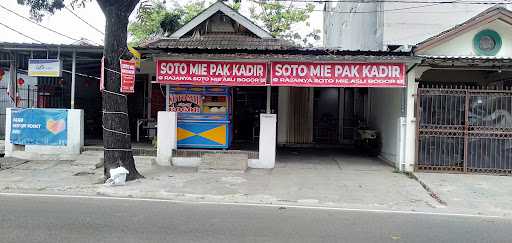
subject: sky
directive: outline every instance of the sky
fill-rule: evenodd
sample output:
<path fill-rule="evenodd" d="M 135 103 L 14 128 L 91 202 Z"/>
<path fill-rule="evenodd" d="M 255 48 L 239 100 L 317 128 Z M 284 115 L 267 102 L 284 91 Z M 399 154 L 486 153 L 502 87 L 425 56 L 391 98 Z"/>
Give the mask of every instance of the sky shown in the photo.
<path fill-rule="evenodd" d="M 427 38 L 466 20 L 486 9 L 489 5 L 441 4 L 437 5 L 421 3 L 410 4 L 406 3 L 386 3 L 384 15 L 384 44 L 416 44 Z M 13 42 L 36 43 L 36 40 L 47 43 L 64 44 L 70 44 L 79 39 L 85 38 L 94 43 L 103 43 L 103 35 L 85 23 L 65 9 L 44 17 L 40 24 L 73 38 L 64 37 L 42 28 L 5 10 L 2 6 L 11 10 L 23 16 L 29 17 L 29 8 L 17 4 L 17 0 L 0 0 L 0 42 Z M 100 30 L 104 30 L 105 19 L 96 1 L 91 1 L 86 7 L 72 10 L 90 24 Z M 321 29 L 323 22 L 322 12 L 323 4 L 316 4 L 316 8 L 309 21 L 312 25 L 308 28 L 303 25 L 296 27 L 299 32 L 305 33 L 314 29 Z M 29 39 L 1 25 L 6 25 L 34 39 Z M 243 7 L 241 11 L 243 15 L 249 16 L 248 7 Z M 182 4 L 190 0 L 177 0 L 178 4 Z M 167 0 L 167 5 L 172 7 L 172 1 Z M 131 18 L 134 18 L 135 10 Z M 300 7 L 300 3 L 295 3 Z"/>

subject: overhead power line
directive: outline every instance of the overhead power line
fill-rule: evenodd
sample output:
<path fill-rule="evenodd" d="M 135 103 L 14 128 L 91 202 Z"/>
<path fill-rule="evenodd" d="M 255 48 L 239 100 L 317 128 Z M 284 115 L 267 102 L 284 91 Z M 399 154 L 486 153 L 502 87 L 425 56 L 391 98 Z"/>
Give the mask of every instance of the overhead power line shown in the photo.
<path fill-rule="evenodd" d="M 16 12 L 12 10 L 7 8 L 4 6 L 0 4 L 0 8 L 1 8 L 11 13 L 16 15 L 21 18 L 25 19 L 25 20 L 30 22 L 38 26 L 54 33 L 66 38 L 76 41 L 80 41 L 80 39 L 78 39 L 71 37 L 67 35 L 54 30 L 43 25 L 35 21 Z"/>
<path fill-rule="evenodd" d="M 349 14 L 358 13 L 362 14 L 367 13 L 387 12 L 406 10 L 422 8 L 440 5 L 439 3 L 435 3 L 433 4 L 429 4 L 417 6 L 406 7 L 402 8 L 386 9 L 371 11 L 345 11 L 325 10 L 318 10 L 316 9 L 312 11 L 317 11 L 335 13 L 351 13 Z"/>
<path fill-rule="evenodd" d="M 325 3 L 329 2 L 340 3 L 376 3 L 374 2 L 381 3 L 396 3 L 419 4 L 431 4 L 435 3 L 444 4 L 460 4 L 481 5 L 487 5 L 508 4 L 512 4 L 512 0 L 502 1 L 462 1 L 458 0 L 446 1 L 428 1 L 422 0 L 418 1 L 410 0 L 377 0 L 373 1 L 353 0 L 273 0 L 279 2 L 291 2 L 314 3 Z"/>
<path fill-rule="evenodd" d="M 12 10 L 0 4 L 0 8 L 1 8 L 29 22 L 47 30 L 51 32 L 61 36 L 77 42 L 82 41 L 81 39 L 75 38 L 57 31 L 51 28 L 45 26 L 39 23 Z M 82 38 L 85 40 L 87 40 L 91 42 L 96 45 L 101 45 L 99 44 L 86 38 Z"/>
<path fill-rule="evenodd" d="M 327 10 L 321 9 L 323 10 L 317 9 L 313 9 L 312 11 L 322 12 L 337 13 L 357 14 L 377 13 L 378 12 L 388 12 L 405 10 L 422 8 L 434 6 L 441 5 L 440 3 L 434 3 L 432 4 L 427 4 L 418 6 L 414 6 L 401 8 L 385 9 L 372 11 L 345 11 Z M 269 2 L 264 2 L 253 0 L 253 2 L 263 4 L 267 3 Z M 307 10 L 309 9 L 301 8 L 294 8 L 297 9 L 303 10 Z"/>
<path fill-rule="evenodd" d="M 102 34 L 103 35 L 105 35 L 105 33 L 94 26 L 78 15 L 68 7 L 66 6 L 65 5 L 65 9 L 75 16 L 77 18 L 89 26 L 96 31 Z"/>
<path fill-rule="evenodd" d="M 4 27 L 9 29 L 25 37 L 37 42 L 41 44 L 45 44 L 43 42 L 36 39 L 17 30 L 7 25 L 0 22 L 0 25 L 4 26 Z"/>

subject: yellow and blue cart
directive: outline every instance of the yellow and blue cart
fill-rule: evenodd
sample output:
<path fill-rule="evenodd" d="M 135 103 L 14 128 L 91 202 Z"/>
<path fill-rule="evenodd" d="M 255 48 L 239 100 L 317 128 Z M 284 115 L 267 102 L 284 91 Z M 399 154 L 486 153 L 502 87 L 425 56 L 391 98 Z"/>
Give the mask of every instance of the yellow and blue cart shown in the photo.
<path fill-rule="evenodd" d="M 178 148 L 209 148 L 228 149 L 232 141 L 232 100 L 231 89 L 228 87 L 214 87 L 210 86 L 206 87 L 192 86 L 168 86 L 168 111 L 172 111 L 177 112 L 177 144 Z"/>

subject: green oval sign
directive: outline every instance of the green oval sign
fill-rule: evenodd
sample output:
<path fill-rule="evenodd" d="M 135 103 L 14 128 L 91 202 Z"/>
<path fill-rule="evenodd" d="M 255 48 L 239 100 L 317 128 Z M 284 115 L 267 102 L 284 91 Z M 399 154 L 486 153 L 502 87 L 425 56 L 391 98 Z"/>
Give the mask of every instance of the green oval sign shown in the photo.
<path fill-rule="evenodd" d="M 500 36 L 496 31 L 489 29 L 485 29 L 476 34 L 473 40 L 473 46 L 477 54 L 481 56 L 494 56 L 498 53 L 501 48 L 502 44 L 502 40 Z"/>

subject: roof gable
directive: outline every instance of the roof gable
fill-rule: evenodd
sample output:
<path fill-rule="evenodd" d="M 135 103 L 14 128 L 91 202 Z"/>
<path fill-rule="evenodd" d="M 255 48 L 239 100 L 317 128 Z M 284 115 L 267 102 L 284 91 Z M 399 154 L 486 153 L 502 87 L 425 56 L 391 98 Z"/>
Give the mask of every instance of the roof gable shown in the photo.
<path fill-rule="evenodd" d="M 484 26 L 491 25 L 502 24 L 511 26 L 509 29 L 512 29 L 512 12 L 508 10 L 504 7 L 500 5 L 496 5 L 486 10 L 472 18 L 462 23 L 442 32 L 435 36 L 431 37 L 424 41 L 418 44 L 415 49 L 415 53 L 420 54 L 424 54 L 430 50 L 445 44 L 454 39 L 475 30 L 482 29 L 486 27 Z"/>
<path fill-rule="evenodd" d="M 220 1 L 217 1 L 212 5 L 199 14 L 186 24 L 171 35 L 170 38 L 175 39 L 179 39 L 192 30 L 208 19 L 215 15 L 216 13 L 221 12 L 232 19 L 239 24 L 244 27 L 256 36 L 260 38 L 274 38 L 271 34 L 252 22 L 252 21 L 242 15 L 227 5 Z"/>

